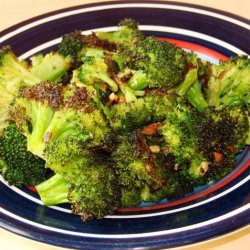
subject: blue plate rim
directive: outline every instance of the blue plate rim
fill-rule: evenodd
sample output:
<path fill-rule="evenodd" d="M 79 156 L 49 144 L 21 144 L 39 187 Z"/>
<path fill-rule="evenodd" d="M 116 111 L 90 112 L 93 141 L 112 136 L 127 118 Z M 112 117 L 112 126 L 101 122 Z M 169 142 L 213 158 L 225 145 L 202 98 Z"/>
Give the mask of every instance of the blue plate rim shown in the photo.
<path fill-rule="evenodd" d="M 157 0 L 155 1 L 146 0 L 140 1 L 125 1 L 121 0 L 123 1 L 112 1 L 98 2 L 73 6 L 60 9 L 54 11 L 50 11 L 40 15 L 34 16 L 36 17 L 29 18 L 16 24 L 1 31 L 0 32 L 0 37 L 4 36 L 5 34 L 17 29 L 25 25 L 41 19 L 47 17 L 65 12 L 71 11 L 74 10 L 81 8 L 94 7 L 102 5 L 108 5 L 113 4 L 117 5 L 124 4 L 139 4 L 143 3 L 150 4 L 156 4 L 171 5 L 182 6 L 199 9 L 220 14 L 226 16 L 230 17 L 243 22 L 250 25 L 250 21 L 246 18 L 243 17 L 239 15 L 234 14 L 230 12 L 225 11 L 210 7 L 200 5 L 196 4 L 192 4 L 184 2 L 166 1 Z"/>
<path fill-rule="evenodd" d="M 76 9 L 89 7 L 106 5 L 113 4 L 134 3 L 150 3 L 169 4 L 179 6 L 184 6 L 196 8 L 205 10 L 220 14 L 234 18 L 243 22 L 248 23 L 248 20 L 239 16 L 224 11 L 220 11 L 216 9 L 197 5 L 177 2 L 159 1 L 123 1 L 115 2 L 111 1 L 109 2 L 99 3 L 95 3 L 84 5 L 80 5 L 51 12 L 46 13 L 24 21 L 6 29 L 0 32 L 0 37 L 6 34 L 23 26 L 33 22 L 42 18 L 49 17 L 49 16 L 62 13 L 66 11 L 76 10 Z M 213 227 L 216 227 L 217 231 L 215 230 L 210 236 L 210 238 L 216 236 L 235 230 L 235 228 L 243 227 L 248 220 L 250 211 L 245 210 L 241 215 L 241 220 L 237 223 L 234 224 L 227 228 L 227 230 L 222 230 L 219 224 L 214 224 Z M 198 235 L 200 236 L 188 243 L 192 243 L 206 239 L 207 239 L 207 235 Z M 53 238 L 49 240 L 51 244 L 57 245 L 66 247 L 60 244 L 60 242 L 53 242 Z M 23 232 L 17 234 L 25 236 Z M 239 219 L 236 215 L 236 217 L 229 219 Z M 37 238 L 31 237 L 29 238 L 35 239 Z M 5 227 L 8 231 L 10 229 Z M 39 235 L 40 234 L 36 234 L 35 237 Z M 71 246 L 66 246 L 67 248 Z M 164 240 L 161 241 L 164 242 Z"/>

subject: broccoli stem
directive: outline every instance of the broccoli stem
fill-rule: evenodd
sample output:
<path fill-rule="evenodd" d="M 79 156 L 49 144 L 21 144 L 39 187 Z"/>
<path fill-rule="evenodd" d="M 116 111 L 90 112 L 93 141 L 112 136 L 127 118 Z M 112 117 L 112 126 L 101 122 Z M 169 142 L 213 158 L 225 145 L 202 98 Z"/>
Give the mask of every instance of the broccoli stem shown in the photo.
<path fill-rule="evenodd" d="M 244 98 L 243 96 L 239 96 L 233 95 L 235 96 L 230 96 L 226 95 L 228 96 L 223 96 L 220 101 L 222 103 L 228 106 L 234 104 L 241 104 L 243 102 Z"/>
<path fill-rule="evenodd" d="M 199 87 L 198 81 L 196 81 L 190 88 L 187 93 L 188 100 L 194 107 L 198 109 L 198 111 L 202 112 L 208 105 L 206 101 L 203 96 Z"/>
<path fill-rule="evenodd" d="M 36 189 L 44 205 L 49 206 L 69 202 L 68 197 L 69 188 L 69 184 L 63 179 L 61 175 L 57 174 L 56 175 L 36 186 Z"/>
<path fill-rule="evenodd" d="M 208 105 L 201 92 L 198 81 L 197 70 L 196 68 L 190 70 L 189 71 L 186 75 L 185 79 L 184 80 L 175 90 L 178 95 L 182 96 L 186 95 L 190 103 L 201 112 L 201 111 L 205 111 L 204 110 Z"/>
<path fill-rule="evenodd" d="M 43 137 L 45 133 L 45 132 L 49 125 L 53 117 L 54 113 L 54 111 L 50 108 L 46 106 L 42 103 L 35 103 L 34 101 L 34 110 L 32 110 L 34 117 L 32 117 L 32 131 L 31 133 L 27 132 L 27 150 L 36 155 L 42 158 L 43 158 L 43 153 L 45 146 L 45 142 L 43 141 Z"/>
<path fill-rule="evenodd" d="M 125 97 L 127 103 L 128 102 L 136 101 L 137 98 L 136 97 L 133 90 L 128 87 L 129 86 L 124 85 L 120 85 L 120 88 Z"/>
<path fill-rule="evenodd" d="M 213 88 L 208 88 L 206 94 L 206 98 L 209 105 L 209 106 L 213 106 L 218 107 L 220 102 L 220 91 L 219 87 L 220 88 L 218 79 L 214 79 L 214 80 Z"/>
<path fill-rule="evenodd" d="M 148 86 L 148 83 L 146 75 L 141 71 L 136 71 L 130 79 L 128 83 L 129 86 L 134 90 L 142 90 Z"/>
<path fill-rule="evenodd" d="M 189 70 L 185 77 L 184 81 L 175 89 L 176 93 L 180 96 L 184 96 L 193 84 L 196 80 L 197 82 L 197 69 L 195 68 L 190 70 Z"/>
<path fill-rule="evenodd" d="M 117 90 L 118 92 L 118 87 L 116 83 L 105 74 L 102 73 L 98 73 L 96 76 L 96 77 L 105 82 L 111 87 L 112 91 L 116 92 Z"/>
<path fill-rule="evenodd" d="M 137 99 L 136 95 L 137 96 L 142 96 L 146 93 L 143 91 L 135 91 L 128 86 L 124 84 L 121 84 L 119 85 L 121 90 L 125 97 L 126 101 L 126 102 L 130 102 L 138 100 Z"/>

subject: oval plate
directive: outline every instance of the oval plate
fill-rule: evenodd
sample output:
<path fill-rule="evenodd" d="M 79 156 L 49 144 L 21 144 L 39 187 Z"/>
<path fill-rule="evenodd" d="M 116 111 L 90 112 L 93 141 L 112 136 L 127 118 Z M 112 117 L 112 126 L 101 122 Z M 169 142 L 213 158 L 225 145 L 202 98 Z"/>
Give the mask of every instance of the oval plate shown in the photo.
<path fill-rule="evenodd" d="M 20 189 L 8 186 L 2 179 L 0 183 L 0 215 L 1 227 L 23 236 L 39 241 L 54 245 L 79 249 L 85 248 L 89 249 L 134 248 L 165 248 L 181 246 L 201 241 L 233 231 L 248 224 L 250 220 L 249 166 L 250 160 L 249 148 L 245 148 L 243 152 L 238 158 L 238 167 L 229 175 L 217 183 L 202 190 L 198 190 L 182 199 L 176 200 L 170 202 L 164 201 L 158 204 L 144 204 L 141 208 L 120 209 L 113 215 L 100 220 L 93 220 L 86 223 L 82 222 L 79 216 L 72 215 L 67 206 L 44 207 L 41 203 L 37 195 L 27 189 Z M 40 51 L 45 52 L 56 49 L 62 35 L 76 29 L 89 33 L 93 30 L 99 30 L 112 31 L 120 20 L 127 17 L 133 18 L 139 21 L 141 30 L 147 35 L 152 35 L 166 39 L 186 49 L 193 50 L 201 57 L 216 63 L 220 60 L 236 54 L 250 54 L 250 42 L 249 21 L 237 16 L 215 10 L 193 5 L 155 1 L 149 2 L 125 2 L 119 1 L 79 6 L 50 13 L 26 21 L 12 27 L 0 33 L 0 46 L 11 45 L 18 56 L 23 60 Z"/>

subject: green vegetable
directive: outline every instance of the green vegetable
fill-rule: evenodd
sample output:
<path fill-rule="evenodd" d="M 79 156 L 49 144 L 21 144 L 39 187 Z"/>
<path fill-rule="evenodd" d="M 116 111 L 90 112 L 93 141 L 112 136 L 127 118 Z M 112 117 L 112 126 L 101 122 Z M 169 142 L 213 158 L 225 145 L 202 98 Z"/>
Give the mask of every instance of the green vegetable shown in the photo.
<path fill-rule="evenodd" d="M 131 45 L 136 43 L 142 39 L 143 39 L 143 35 L 142 34 L 139 30 L 138 28 L 138 24 L 135 20 L 127 18 L 127 19 L 122 20 L 118 25 L 119 28 L 118 31 L 112 32 L 97 32 L 96 34 L 98 38 L 105 40 L 107 40 L 116 44 L 124 46 L 131 46 Z"/>
<path fill-rule="evenodd" d="M 27 142 L 26 137 L 21 134 L 20 133 L 15 125 L 11 123 L 4 129 L 3 134 L 0 138 L 0 171 L 4 178 L 10 185 L 21 186 L 25 186 L 36 185 L 47 179 L 51 175 L 51 171 L 45 168 L 45 162 L 40 158 L 27 151 Z"/>
<path fill-rule="evenodd" d="M 41 80 L 35 76 L 31 74 L 28 70 L 27 64 L 20 61 L 18 59 L 14 54 L 10 46 L 6 46 L 8 47 L 3 47 L 0 51 L 0 135 L 3 131 L 3 129 L 9 124 L 6 121 L 8 117 L 8 108 L 14 98 L 18 95 L 20 88 L 27 86 L 31 86 L 40 82 Z"/>
<path fill-rule="evenodd" d="M 46 161 L 50 167 L 52 169 L 64 179 L 69 186 L 69 191 L 67 197 L 72 206 L 73 212 L 76 213 L 83 213 L 82 219 L 86 220 L 91 217 L 100 218 L 111 213 L 120 206 L 120 190 L 117 184 L 117 178 L 112 168 L 102 156 L 87 150 L 83 150 L 80 144 L 73 140 L 64 140 L 57 143 L 55 142 L 46 149 L 45 154 Z M 64 202 L 65 192 L 65 185 L 60 182 L 55 182 L 54 194 L 56 198 L 58 197 L 62 197 Z M 42 199 L 46 201 L 50 201 L 49 193 L 43 192 L 39 192 L 38 188 L 39 195 L 41 195 Z M 46 181 L 42 188 L 46 189 Z M 50 200 L 54 202 L 58 202 L 58 200 Z"/>
<path fill-rule="evenodd" d="M 110 109 L 109 114 L 109 118 L 111 126 L 116 132 L 122 133 L 130 131 L 130 132 L 143 126 L 155 122 L 164 120 L 164 119 L 168 112 L 174 104 L 176 106 L 175 99 L 172 95 L 160 95 L 153 93 L 145 96 L 146 97 L 139 98 L 135 101 L 130 103 L 124 103 L 113 105 Z"/>
<path fill-rule="evenodd" d="M 219 107 L 220 104 L 230 105 L 237 104 L 250 104 L 250 83 L 250 59 L 245 56 L 232 58 L 228 61 L 222 62 L 218 65 L 209 65 L 208 84 L 207 82 L 206 96 L 208 104 L 211 106 Z"/>
<path fill-rule="evenodd" d="M 135 45 L 135 47 L 132 52 L 132 69 L 137 70 L 144 73 L 146 77 L 145 79 L 147 84 L 150 88 L 158 87 L 162 87 L 171 88 L 177 85 L 184 80 L 186 74 L 188 69 L 188 62 L 186 58 L 186 53 L 182 50 L 171 44 L 167 42 L 157 40 L 153 37 L 148 37 Z M 141 82 L 141 75 L 139 83 Z"/>
<path fill-rule="evenodd" d="M 36 186 L 36 189 L 39 194 L 42 201 L 44 205 L 48 206 L 53 205 L 65 203 L 69 202 L 68 198 L 69 188 L 69 184 L 58 174 L 55 175 Z"/>
<path fill-rule="evenodd" d="M 0 171 L 5 180 L 14 185 L 20 186 L 35 185 L 43 203 L 49 206 L 70 202 L 73 213 L 82 215 L 84 221 L 93 218 L 101 218 L 113 213 L 120 208 L 138 207 L 143 203 L 149 204 L 182 197 L 192 192 L 198 185 L 206 185 L 222 179 L 236 167 L 236 157 L 250 141 L 249 94 L 250 59 L 244 56 L 238 56 L 217 65 L 199 59 L 195 53 L 185 51 L 168 42 L 151 37 L 145 37 L 139 29 L 138 23 L 132 19 L 124 19 L 118 25 L 117 32 L 100 32 L 84 35 L 78 30 L 63 36 L 57 52 L 36 55 L 26 61 L 19 61 L 8 46 L 0 50 Z"/>
<path fill-rule="evenodd" d="M 59 108 L 63 101 L 62 90 L 62 85 L 56 85 L 44 82 L 25 89 L 19 97 L 15 99 L 15 103 L 11 108 L 10 115 L 10 119 L 15 122 L 20 130 L 27 138 L 27 149 L 34 154 L 42 158 L 43 158 L 43 151 L 45 147 L 45 142 L 43 138 L 46 131 L 54 115 L 55 110 Z"/>
<path fill-rule="evenodd" d="M 40 54 L 36 55 L 31 58 L 32 62 L 32 66 L 29 70 L 31 73 L 42 81 L 47 81 L 56 82 L 60 80 L 61 78 L 66 72 L 70 67 L 71 61 L 69 57 L 64 57 L 57 53 L 52 53 L 47 54 L 44 56 Z"/>
<path fill-rule="evenodd" d="M 83 83 L 87 85 L 94 84 L 92 83 L 104 82 L 108 84 L 111 88 L 115 93 L 118 89 L 118 87 L 115 81 L 111 79 L 109 75 L 108 74 L 108 67 L 105 62 L 103 57 L 96 56 L 88 56 L 83 59 L 84 63 L 79 70 L 78 75 L 79 80 Z"/>

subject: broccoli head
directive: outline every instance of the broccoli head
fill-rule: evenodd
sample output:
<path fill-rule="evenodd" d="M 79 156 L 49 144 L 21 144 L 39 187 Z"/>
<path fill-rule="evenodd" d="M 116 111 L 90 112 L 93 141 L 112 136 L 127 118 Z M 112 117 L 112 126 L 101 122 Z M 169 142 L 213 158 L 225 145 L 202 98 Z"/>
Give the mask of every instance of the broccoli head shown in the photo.
<path fill-rule="evenodd" d="M 46 162 L 50 168 L 63 178 L 64 182 L 59 178 L 52 179 L 53 184 L 51 186 L 48 179 L 48 187 L 52 191 L 47 193 L 43 191 L 47 186 L 46 182 L 42 184 L 43 186 L 38 186 L 38 191 L 44 201 L 50 204 L 64 202 L 66 197 L 72 205 L 73 212 L 77 214 L 82 213 L 83 221 L 93 217 L 97 218 L 101 218 L 108 214 L 111 214 L 115 210 L 120 207 L 120 189 L 118 184 L 116 175 L 105 155 L 100 152 L 87 150 L 79 143 L 73 140 L 56 141 L 56 142 L 46 147 L 45 154 Z M 50 197 L 50 192 L 53 192 L 55 199 Z M 69 187 L 67 196 L 66 194 L 67 186 Z"/>
<path fill-rule="evenodd" d="M 10 185 L 23 186 L 37 185 L 45 180 L 50 177 L 52 173 L 50 169 L 45 168 L 45 162 L 40 158 L 27 151 L 27 141 L 25 136 L 20 133 L 15 124 L 11 123 L 4 129 L 4 134 L 0 137 L 0 162 L 1 169 L 0 171 L 4 178 Z"/>
<path fill-rule="evenodd" d="M 93 218 L 99 219 L 111 214 L 121 206 L 120 197 L 120 190 L 118 186 L 116 175 L 114 174 L 113 170 L 104 165 L 97 165 L 92 163 L 84 168 L 82 173 L 78 176 L 80 184 L 79 185 L 73 182 L 73 180 L 70 182 L 67 181 L 58 174 L 46 181 L 36 187 L 41 199 L 45 205 L 53 205 L 68 202 L 72 204 L 72 211 L 76 214 L 81 214 L 83 221 Z"/>
<path fill-rule="evenodd" d="M 129 47 L 139 42 L 139 41 L 144 39 L 144 37 L 140 30 L 139 30 L 137 21 L 134 20 L 129 18 L 127 18 L 118 23 L 118 30 L 114 32 L 96 32 L 96 36 L 101 39 L 104 40 L 117 44 L 119 46 L 124 46 Z"/>
<path fill-rule="evenodd" d="M 28 67 L 28 65 L 24 62 L 18 60 L 18 59 L 13 52 L 11 48 L 12 47 L 3 47 L 0 51 L 0 84 L 5 86 L 7 92 L 16 95 L 18 91 L 21 86 L 31 86 L 40 82 L 41 80 L 29 72 Z"/>
<path fill-rule="evenodd" d="M 235 167 L 236 161 L 236 153 L 241 151 L 246 143 L 247 135 L 249 128 L 247 110 L 240 107 L 222 107 L 218 110 L 213 109 L 209 109 L 202 113 L 189 106 L 179 104 L 176 109 L 169 113 L 162 125 L 157 131 L 164 137 L 163 147 L 167 147 L 167 157 L 173 157 L 173 170 L 179 173 L 184 183 L 189 184 L 189 187 L 206 184 L 212 181 L 221 179 Z"/>
<path fill-rule="evenodd" d="M 27 64 L 24 62 L 19 61 L 12 51 L 11 47 L 3 47 L 0 51 L 0 122 L 1 120 L 0 127 L 0 135 L 3 131 L 3 127 L 4 128 L 9 124 L 6 121 L 8 117 L 8 112 L 9 106 L 13 100 L 18 94 L 21 87 L 26 86 L 31 86 L 40 82 L 40 79 L 33 75 L 29 72 Z"/>
<path fill-rule="evenodd" d="M 77 30 L 73 32 L 68 34 L 63 35 L 61 43 L 59 44 L 59 48 L 58 52 L 65 57 L 66 57 L 70 56 L 73 60 L 77 60 L 78 54 L 81 50 L 83 45 L 82 36 L 81 32 Z"/>
<path fill-rule="evenodd" d="M 43 151 L 45 146 L 45 142 L 43 139 L 45 133 L 53 117 L 56 109 L 57 110 L 63 102 L 63 94 L 62 96 L 63 89 L 61 85 L 56 85 L 44 82 L 27 88 L 23 90 L 21 95 L 17 98 L 16 98 L 14 103 L 10 110 L 10 119 L 15 122 L 17 126 L 20 130 L 27 138 L 27 150 L 38 156 L 43 158 Z"/>
<path fill-rule="evenodd" d="M 155 164 L 153 159 L 148 145 L 141 131 L 138 130 L 129 136 L 125 136 L 121 137 L 117 148 L 112 154 L 113 159 L 115 162 L 115 168 L 119 178 L 120 185 L 130 190 L 136 187 L 141 189 L 146 183 L 152 190 L 158 189 L 162 185 L 164 181 L 157 175 L 156 168 Z"/>
<path fill-rule="evenodd" d="M 173 110 L 169 111 L 163 123 L 162 127 L 160 127 L 160 134 L 162 134 L 166 143 L 164 146 L 167 146 L 169 149 L 169 153 L 173 153 L 175 156 L 180 155 L 186 158 L 192 159 L 196 149 L 195 144 L 197 139 L 199 135 L 198 132 L 197 127 L 200 123 L 202 119 L 202 115 L 193 108 L 184 102 L 178 104 Z"/>
<path fill-rule="evenodd" d="M 172 109 L 176 102 L 176 98 L 174 95 L 168 94 L 163 91 L 159 90 L 160 91 L 152 91 L 146 92 L 144 97 L 139 97 L 136 101 L 128 103 L 119 103 L 112 106 L 110 108 L 108 116 L 111 126 L 114 130 L 120 133 L 124 133 L 135 130 L 141 128 L 146 125 L 156 122 L 163 121 L 165 117 L 168 113 L 169 109 Z"/>
<path fill-rule="evenodd" d="M 109 143 L 109 136 L 111 132 L 109 127 L 104 116 L 100 110 L 96 109 L 94 102 L 91 96 L 87 91 L 85 87 L 78 87 L 74 85 L 64 87 L 64 103 L 60 109 L 56 110 L 52 119 L 43 136 L 43 140 L 47 145 L 59 142 L 63 143 L 63 140 L 71 140 L 75 142 L 79 143 L 88 148 L 101 147 L 106 143 Z"/>
<path fill-rule="evenodd" d="M 198 141 L 200 149 L 209 159 L 210 162 L 216 162 L 216 153 L 221 154 L 222 159 L 218 162 L 223 163 L 223 158 L 225 161 L 227 156 L 235 161 L 235 154 L 239 153 L 244 147 L 247 143 L 246 141 L 249 131 L 248 116 L 249 118 L 248 110 L 244 107 L 237 105 L 227 107 L 229 106 L 220 106 L 219 109 L 212 108 L 208 110 L 208 114 L 205 119 L 201 122 L 200 127 L 201 135 Z M 236 165 L 233 162 L 232 165 Z"/>
<path fill-rule="evenodd" d="M 137 43 L 135 47 L 132 52 L 132 59 L 131 68 L 142 72 L 146 75 L 146 79 L 148 87 L 152 88 L 157 87 L 163 87 L 171 88 L 177 85 L 183 81 L 188 70 L 188 64 L 186 52 L 170 43 L 163 41 L 156 40 L 154 37 L 148 37 L 138 43 Z"/>
<path fill-rule="evenodd" d="M 103 82 L 109 85 L 112 91 L 116 92 L 118 89 L 117 83 L 109 76 L 108 70 L 108 66 L 105 62 L 103 55 L 104 54 L 96 54 L 98 55 L 85 56 L 83 59 L 83 65 L 74 73 L 77 74 L 77 78 L 84 84 L 88 85 L 92 85 L 95 83 L 101 83 Z"/>
<path fill-rule="evenodd" d="M 77 214 L 81 212 L 83 213 L 82 217 L 83 221 L 93 217 L 96 218 L 102 218 L 107 215 L 112 214 L 117 209 L 121 206 L 120 199 L 120 189 L 118 185 L 117 177 L 112 168 L 108 167 L 103 164 L 96 164 L 92 161 L 85 170 L 83 168 L 83 173 L 80 177 L 81 184 L 78 186 L 73 183 L 70 188 L 69 196 L 69 200 L 73 203 L 72 207 L 73 213 Z"/>
<path fill-rule="evenodd" d="M 167 149 L 167 155 L 174 156 L 174 165 L 173 169 L 177 171 L 182 171 L 185 175 L 189 176 L 193 183 L 201 177 L 200 171 L 203 165 L 208 164 L 208 160 L 203 156 L 199 149 L 198 145 L 198 141 L 200 134 L 199 127 L 204 118 L 204 115 L 191 106 L 186 102 L 182 101 L 171 111 L 168 114 L 162 125 L 158 130 L 159 134 L 163 136 L 164 140 L 162 147 Z"/>
<path fill-rule="evenodd" d="M 85 35 L 81 34 L 81 31 L 77 30 L 75 31 L 64 35 L 60 44 L 59 45 L 59 54 L 67 58 L 70 57 L 70 58 L 72 62 L 72 68 L 76 68 L 80 66 L 81 64 L 81 60 L 85 53 L 85 50 L 91 48 L 97 48 L 102 49 L 108 51 L 115 51 L 116 49 L 116 44 L 107 40 L 103 40 L 98 37 L 94 32 L 90 35 Z"/>
<path fill-rule="evenodd" d="M 208 74 L 208 80 L 206 88 L 206 96 L 208 104 L 211 106 L 219 107 L 220 104 L 231 105 L 236 104 L 240 104 L 242 105 L 250 103 L 250 67 L 250 59 L 246 56 L 239 56 L 230 59 L 229 61 L 220 62 L 220 65 L 211 64 L 206 67 L 209 67 Z"/>

